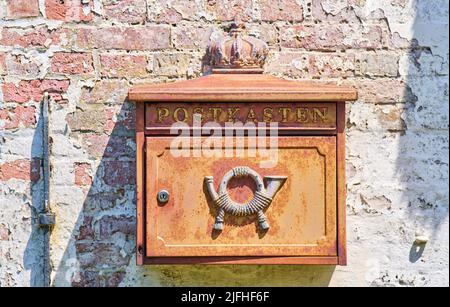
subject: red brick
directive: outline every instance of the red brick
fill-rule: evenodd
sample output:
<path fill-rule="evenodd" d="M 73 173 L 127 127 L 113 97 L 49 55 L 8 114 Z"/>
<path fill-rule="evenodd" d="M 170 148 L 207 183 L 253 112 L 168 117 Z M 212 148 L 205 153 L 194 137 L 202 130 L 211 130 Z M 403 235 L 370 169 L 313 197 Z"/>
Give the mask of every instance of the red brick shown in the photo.
<path fill-rule="evenodd" d="M 275 21 L 279 20 L 284 21 L 303 21 L 303 9 L 302 5 L 295 0 L 260 0 L 261 19 L 264 21 Z"/>
<path fill-rule="evenodd" d="M 5 64 L 6 57 L 6 53 L 4 53 L 0 52 L 0 75 L 6 75 L 6 62 Z"/>
<path fill-rule="evenodd" d="M 122 271 L 117 271 L 119 272 L 115 272 L 107 274 L 104 277 L 105 281 L 104 286 L 107 287 L 118 287 L 124 278 L 126 274 L 126 272 Z"/>
<path fill-rule="evenodd" d="M 6 28 L 6 27 L 2 29 L 0 44 L 6 46 L 32 47 L 34 46 L 43 47 L 49 36 L 46 28 L 42 28 L 34 29 L 35 28 L 28 29 Z"/>
<path fill-rule="evenodd" d="M 207 11 L 214 16 L 216 20 L 221 21 L 233 21 L 237 15 L 242 21 L 248 21 L 252 20 L 252 11 L 253 7 L 252 4 L 253 0 L 237 0 L 233 1 L 223 0 L 208 0 L 205 6 Z M 181 3 L 185 3 L 182 0 Z"/>
<path fill-rule="evenodd" d="M 292 76 L 296 76 L 310 78 L 328 77 L 332 78 L 337 77 L 349 77 L 355 75 L 355 57 L 353 54 L 339 53 L 318 53 L 296 52 L 282 52 L 268 62 L 267 70 Z"/>
<path fill-rule="evenodd" d="M 405 120 L 403 119 L 406 115 L 407 109 L 402 104 L 393 105 L 383 106 L 380 108 L 376 108 L 375 113 L 379 122 L 382 128 L 388 131 L 393 132 L 404 132 L 407 128 Z M 366 125 L 369 127 L 371 125 Z"/>
<path fill-rule="evenodd" d="M 131 108 L 124 110 L 123 108 L 120 113 L 117 117 L 117 120 L 115 124 L 116 128 L 116 129 L 120 127 L 124 130 L 130 131 L 134 131 L 135 127 L 136 119 L 136 115 L 135 108 Z"/>
<path fill-rule="evenodd" d="M 8 130 L 9 129 L 16 129 L 20 127 L 33 127 L 36 123 L 36 119 L 35 115 L 36 109 L 33 107 L 28 107 L 16 106 L 18 107 L 7 109 L 0 109 L 0 128 Z"/>
<path fill-rule="evenodd" d="M 150 22 L 154 22 L 170 24 L 175 24 L 186 18 L 191 19 L 195 19 L 197 12 L 201 9 L 195 1 L 175 0 L 158 0 L 156 3 L 156 8 L 151 7 L 148 12 L 148 19 Z"/>
<path fill-rule="evenodd" d="M 276 23 L 264 23 L 260 24 L 255 24 L 247 26 L 249 33 L 253 33 L 257 34 L 259 38 L 265 42 L 270 46 L 273 46 L 278 44 L 279 36 L 278 30 L 276 25 L 274 24 Z"/>
<path fill-rule="evenodd" d="M 77 242 L 76 244 L 77 258 L 82 268 L 93 268 L 98 267 L 102 269 L 110 267 L 114 267 L 114 268 L 127 266 L 129 264 L 130 256 L 128 255 L 123 255 L 123 248 L 112 243 L 106 243 L 93 241 L 91 242 Z"/>
<path fill-rule="evenodd" d="M 191 66 L 191 62 L 195 61 L 192 53 L 173 53 L 161 52 L 163 53 L 154 54 L 153 61 L 153 73 L 159 76 L 167 76 L 171 77 L 184 76 L 188 74 L 189 68 Z M 200 62 L 200 59 L 197 60 Z"/>
<path fill-rule="evenodd" d="M 88 163 L 75 163 L 74 167 L 75 179 L 75 184 L 79 186 L 88 186 L 92 184 L 92 178 L 91 174 L 92 170 L 91 165 Z"/>
<path fill-rule="evenodd" d="M 88 7 L 92 8 L 93 4 L 92 0 L 87 4 L 83 5 L 81 0 L 45 0 L 45 14 L 47 19 L 56 20 L 66 21 L 68 22 L 73 21 L 77 22 L 82 21 L 90 21 L 94 18 L 90 9 L 85 12 L 84 7 Z"/>
<path fill-rule="evenodd" d="M 100 72 L 102 76 L 107 77 L 144 77 L 148 74 L 147 71 L 147 59 L 145 55 L 120 55 L 104 54 L 100 56 L 101 70 Z"/>
<path fill-rule="evenodd" d="M 134 125 L 135 121 L 134 110 L 130 109 L 124 110 L 119 110 L 121 106 L 107 107 L 95 105 L 89 105 L 82 109 L 80 108 L 66 116 L 66 120 L 72 132 L 81 132 L 83 137 L 86 137 L 86 148 L 93 148 L 93 155 L 102 154 L 106 144 L 115 148 L 111 151 L 116 151 L 118 154 L 125 151 L 132 150 L 133 144 L 127 139 L 128 145 L 124 143 L 116 144 L 116 139 L 130 137 L 134 137 Z M 115 134 L 110 141 L 108 134 L 113 134 L 113 129 Z M 86 132 L 93 132 L 93 135 Z M 104 155 L 109 155 L 106 151 Z"/>
<path fill-rule="evenodd" d="M 179 25 L 173 28 L 172 33 L 173 44 L 176 48 L 199 49 L 203 50 L 208 43 L 212 32 L 213 28 L 209 26 L 199 26 L 199 27 L 184 25 Z"/>
<path fill-rule="evenodd" d="M 251 21 L 253 18 L 253 12 L 255 8 L 252 0 L 235 0 L 231 1 L 227 0 L 189 1 L 183 0 L 158 0 L 155 5 L 149 7 L 148 17 L 149 21 L 154 22 L 170 24 L 176 24 L 183 20 L 196 21 L 201 19 L 199 12 L 205 11 L 209 19 L 220 21 L 233 21 L 237 15 L 242 21 Z"/>
<path fill-rule="evenodd" d="M 95 236 L 95 232 L 92 225 L 93 221 L 93 217 L 89 216 L 84 216 L 82 224 L 79 228 L 78 235 L 76 236 L 77 240 L 93 240 Z"/>
<path fill-rule="evenodd" d="M 103 133 L 105 128 L 105 124 L 106 120 L 104 110 L 99 108 L 88 107 L 90 108 L 77 109 L 74 113 L 69 113 L 66 117 L 66 121 L 72 132 L 80 131 L 78 132 L 92 132 Z"/>
<path fill-rule="evenodd" d="M 103 216 L 99 222 L 100 235 L 100 239 L 107 239 L 116 233 L 119 233 L 127 235 L 135 235 L 135 228 L 136 222 L 134 217 L 123 215 L 120 216 Z"/>
<path fill-rule="evenodd" d="M 82 142 L 83 142 L 82 146 L 91 157 L 96 157 L 103 158 L 103 154 L 105 151 L 106 146 L 108 145 L 109 137 L 108 135 L 92 133 L 83 133 L 81 134 Z"/>
<path fill-rule="evenodd" d="M 372 77 L 397 77 L 399 74 L 399 65 L 400 55 L 398 52 L 384 51 L 360 52 L 356 53 L 355 61 L 357 70 L 356 71 L 358 75 Z"/>
<path fill-rule="evenodd" d="M 109 140 L 109 136 L 105 134 L 89 133 L 82 133 L 81 137 L 82 137 L 83 148 L 85 149 L 90 156 L 95 157 L 103 157 L 103 155 L 108 144 Z"/>
<path fill-rule="evenodd" d="M 109 20 L 119 21 L 121 22 L 135 24 L 144 22 L 147 16 L 147 5 L 146 0 L 124 0 L 120 1 L 114 0 L 107 0 L 103 2 L 103 9 L 105 18 Z"/>
<path fill-rule="evenodd" d="M 170 24 L 175 24 L 183 20 L 183 16 L 179 11 L 175 9 L 170 7 L 161 12 L 158 12 L 154 17 L 150 17 L 151 22 L 152 21 Z M 150 14 L 152 13 L 151 11 Z"/>
<path fill-rule="evenodd" d="M 5 102 L 13 102 L 22 103 L 30 101 L 39 101 L 42 99 L 44 92 L 48 92 L 53 100 L 57 102 L 62 101 L 62 94 L 67 91 L 69 84 L 69 80 L 32 80 L 30 81 L 20 81 L 17 86 L 13 83 L 4 83 L 2 88 L 3 92 L 3 98 Z"/>
<path fill-rule="evenodd" d="M 31 81 L 21 81 L 17 86 L 13 83 L 4 83 L 2 88 L 4 101 L 9 102 L 15 102 L 22 103 L 30 101 L 30 100 L 39 101 L 42 97 L 43 92 L 40 88 L 41 82 L 37 80 Z"/>
<path fill-rule="evenodd" d="M 7 226 L 3 224 L 0 224 L 0 241 L 7 241 L 9 240 L 10 232 Z"/>
<path fill-rule="evenodd" d="M 118 287 L 124 278 L 126 274 L 124 271 L 117 271 L 111 272 L 100 269 L 99 271 L 93 270 L 86 268 L 85 270 L 81 270 L 76 276 L 78 278 L 73 279 L 71 285 L 73 287 L 94 287 L 98 288 L 113 287 Z"/>
<path fill-rule="evenodd" d="M 119 129 L 125 131 L 133 131 L 135 128 L 135 108 L 123 108 L 119 109 L 117 105 L 113 107 L 109 107 L 104 109 L 105 115 L 106 120 L 104 133 L 109 134 L 113 133 L 113 130 L 118 131 Z M 119 135 L 124 135 L 123 133 Z M 125 134 L 128 135 L 130 134 Z"/>
<path fill-rule="evenodd" d="M 410 40 L 403 37 L 397 32 L 395 32 L 390 35 L 388 39 L 389 45 L 390 48 L 395 49 L 409 49 L 413 48 L 418 47 L 418 41 L 415 39 Z"/>
<path fill-rule="evenodd" d="M 349 77 L 355 75 L 355 60 L 353 55 L 341 54 L 313 54 L 315 55 L 310 55 L 308 65 L 308 72 L 311 76 L 316 77 Z"/>
<path fill-rule="evenodd" d="M 323 0 L 312 0 L 312 6 L 311 10 L 312 12 L 312 16 L 315 21 L 325 21 L 337 23 L 339 22 L 356 23 L 360 22 L 357 15 L 356 16 L 355 8 L 358 4 L 356 3 L 359 1 L 352 0 L 348 1 L 347 5 L 341 7 L 332 5 L 328 7 L 325 4 Z M 333 2 L 328 1 L 329 4 Z"/>
<path fill-rule="evenodd" d="M 70 282 L 72 287 L 94 287 L 98 288 L 100 287 L 104 287 L 104 274 L 94 270 L 88 270 L 86 269 L 76 273 L 72 275 L 74 276 L 70 276 L 71 278 Z"/>
<path fill-rule="evenodd" d="M 122 210 L 122 209 L 126 210 L 126 204 L 122 200 L 126 197 L 125 195 L 126 191 L 122 187 L 118 187 L 113 189 L 106 189 L 90 190 L 84 202 L 83 213 L 91 213 L 94 215 L 98 214 L 99 210 L 103 210 L 107 211 L 113 209 Z"/>
<path fill-rule="evenodd" d="M 110 272 L 105 270 L 101 268 L 98 271 L 90 269 L 81 270 L 77 276 L 77 278 L 72 280 L 71 287 L 93 287 L 100 288 L 119 287 L 126 274 L 123 270 L 119 270 L 123 265 L 118 267 L 119 271 Z M 108 262 L 106 257 L 105 259 L 98 259 L 107 265 L 111 265 L 110 263 L 106 264 Z M 116 254 L 114 257 L 118 257 Z"/>
<path fill-rule="evenodd" d="M 24 55 L 20 55 L 8 54 L 5 58 L 5 73 L 10 76 L 17 76 L 25 78 L 38 78 L 40 71 L 38 63 Z"/>
<path fill-rule="evenodd" d="M 5 27 L 1 30 L 0 41 L 0 45 L 6 46 L 17 47 L 17 46 L 25 48 L 36 47 L 42 48 L 51 45 L 57 45 L 63 47 L 62 43 L 63 37 L 70 37 L 70 30 L 66 29 L 60 29 L 50 30 L 44 26 L 38 26 L 40 27 L 25 28 L 27 29 L 17 28 L 9 28 Z"/>
<path fill-rule="evenodd" d="M 80 29 L 76 36 L 76 45 L 80 48 L 116 49 L 131 50 L 156 50 L 168 48 L 170 45 L 170 30 L 168 26 L 160 25 L 153 25 L 149 26 L 124 27 L 122 28 L 117 27 L 99 28 Z"/>
<path fill-rule="evenodd" d="M 103 179 L 106 184 L 113 187 L 117 186 L 134 185 L 135 183 L 135 162 L 129 161 L 106 161 L 104 164 L 104 175 Z"/>
<path fill-rule="evenodd" d="M 353 86 L 358 90 L 359 96 L 358 100 L 364 102 L 380 104 L 387 103 L 391 104 L 394 103 L 413 103 L 417 101 L 417 97 L 413 94 L 411 89 L 404 81 L 396 79 L 377 79 L 375 80 L 369 80 L 359 81 L 346 80 L 343 84 Z"/>
<path fill-rule="evenodd" d="M 125 101 L 128 94 L 129 85 L 126 81 L 120 80 L 102 80 L 95 83 L 94 87 L 83 87 L 81 91 L 81 101 L 85 103 L 114 103 L 121 104 Z"/>
<path fill-rule="evenodd" d="M 51 71 L 55 73 L 70 74 L 76 75 L 93 73 L 94 69 L 93 64 L 92 54 L 88 53 L 77 53 L 63 52 L 59 52 L 54 54 L 52 58 L 51 65 Z"/>
<path fill-rule="evenodd" d="M 45 90 L 52 92 L 61 92 L 66 91 L 69 85 L 69 81 L 67 80 L 59 80 L 47 79 L 43 79 L 45 80 L 41 80 L 42 88 Z"/>
<path fill-rule="evenodd" d="M 380 49 L 386 46 L 385 33 L 383 26 L 377 25 L 343 24 L 337 24 L 324 26 L 321 24 L 315 24 L 313 25 L 301 25 L 289 26 L 281 29 L 281 43 L 282 47 L 295 48 L 303 48 L 309 50 L 328 50 L 332 51 L 344 49 Z"/>
<path fill-rule="evenodd" d="M 134 158 L 135 154 L 135 145 L 134 138 L 129 136 L 110 136 L 105 134 L 83 133 L 82 137 L 83 147 L 86 149 L 87 153 L 93 157 L 102 158 L 119 158 L 121 157 Z"/>
<path fill-rule="evenodd" d="M 123 157 L 132 159 L 135 158 L 136 147 L 134 137 L 126 136 L 111 136 L 103 154 L 103 157 L 117 158 L 121 158 Z"/>
<path fill-rule="evenodd" d="M 106 123 L 105 124 L 105 133 L 110 134 L 113 130 L 115 126 L 115 122 L 116 108 L 112 107 L 107 107 L 109 108 L 105 108 L 104 112 L 105 112 Z"/>
<path fill-rule="evenodd" d="M 39 16 L 39 5 L 38 0 L 6 0 L 6 13 L 7 11 L 6 17 L 9 19 L 15 19 L 27 17 L 34 17 Z"/>
<path fill-rule="evenodd" d="M 7 181 L 13 179 L 26 180 L 35 182 L 39 180 L 40 176 L 40 159 L 27 160 L 29 159 L 20 159 L 22 160 L 17 160 L 0 164 L 0 181 Z"/>

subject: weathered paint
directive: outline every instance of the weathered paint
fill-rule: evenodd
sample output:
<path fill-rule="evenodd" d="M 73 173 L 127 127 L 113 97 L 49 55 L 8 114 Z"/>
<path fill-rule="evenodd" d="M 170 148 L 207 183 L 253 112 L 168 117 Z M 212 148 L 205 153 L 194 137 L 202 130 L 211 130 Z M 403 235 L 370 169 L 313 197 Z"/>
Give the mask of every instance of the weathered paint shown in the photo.
<path fill-rule="evenodd" d="M 175 123 L 184 123 L 191 126 L 195 123 L 198 127 L 208 123 L 212 123 L 217 124 L 223 127 L 227 124 L 241 123 L 244 124 L 252 124 L 263 123 L 269 125 L 276 122 L 279 129 L 287 128 L 294 129 L 304 129 L 311 128 L 332 130 L 336 128 L 336 103 L 285 103 L 281 102 L 275 103 L 255 103 L 251 104 L 245 103 L 229 103 L 224 102 L 220 103 L 215 102 L 205 103 L 158 103 L 146 103 L 146 129 L 151 133 L 154 129 L 158 134 L 165 130 L 170 130 L 171 125 Z M 236 88 L 232 90 L 235 92 L 241 90 Z M 264 92 L 260 96 L 265 97 Z"/>
<path fill-rule="evenodd" d="M 147 139 L 147 189 L 147 256 L 154 256 L 326 256 L 337 256 L 336 199 L 336 137 L 280 137 L 278 141 L 278 155 L 272 168 L 261 168 L 261 162 L 269 158 L 259 153 L 253 158 L 247 149 L 257 149 L 249 140 L 245 140 L 245 145 L 236 146 L 238 141 L 234 140 L 231 146 L 246 150 L 242 157 L 225 158 L 225 150 L 231 148 L 223 145 L 220 150 L 219 156 L 207 157 L 211 154 L 200 157 L 177 157 L 171 148 L 173 138 L 151 138 Z M 258 171 L 261 176 L 280 175 L 289 178 L 266 212 L 271 229 L 263 233 L 258 231 L 255 217 L 238 217 L 225 215 L 225 229 L 219 234 L 213 231 L 213 227 L 217 209 L 207 193 L 204 183 L 204 176 L 213 176 L 217 187 L 222 177 L 231 169 L 242 164 Z M 168 190 L 172 195 L 168 203 L 161 205 L 156 201 L 156 193 L 162 189 Z M 189 146 L 192 150 L 204 145 L 204 140 L 199 145 Z"/>
<path fill-rule="evenodd" d="M 225 1 L 205 2 L 143 0 L 125 1 L 119 6 L 92 0 L 83 8 L 93 20 L 78 24 L 76 16 L 65 16 L 76 20 L 68 22 L 47 18 L 44 0 L 39 1 L 39 16 L 28 18 L 7 18 L 6 1 L 0 0 L 0 165 L 18 165 L 14 161 L 39 159 L 41 135 L 34 127 L 39 121 L 36 101 L 46 89 L 54 100 L 51 117 L 53 171 L 52 175 L 53 207 L 57 214 L 57 223 L 51 238 L 52 286 L 210 285 L 367 286 L 448 286 L 448 229 L 448 0 L 426 1 L 407 0 L 357 1 L 279 1 L 275 10 L 267 0 L 237 1 L 237 8 Z M 135 188 L 132 178 L 135 150 L 133 123 L 134 106 L 126 101 L 128 87 L 137 83 L 162 82 L 199 76 L 205 47 L 210 36 L 221 30 L 220 26 L 232 19 L 240 4 L 244 4 L 245 21 L 269 43 L 270 52 L 265 72 L 291 79 L 319 79 L 323 82 L 336 81 L 358 87 L 359 101 L 348 106 L 346 165 L 347 169 L 348 267 L 312 266 L 231 266 L 227 265 L 151 266 L 135 266 Z M 41 233 L 35 226 L 34 211 L 42 198 L 40 181 L 34 183 L 22 173 L 8 172 L 8 180 L 0 180 L 0 282 L 2 286 L 21 285 L 38 285 L 42 255 Z M 94 70 L 84 66 L 89 56 L 79 57 L 74 67 L 60 70 L 61 61 L 51 61 L 55 52 L 92 53 Z M 90 185 L 75 184 L 88 181 L 75 179 L 81 162 L 92 180 Z M 415 237 L 426 235 L 429 239 L 426 245 L 414 245 Z M 121 170 L 122 176 L 109 170 L 111 165 Z M 43 83 L 35 81 L 44 78 L 52 81 Z M 88 71 L 82 75 L 69 72 Z"/>

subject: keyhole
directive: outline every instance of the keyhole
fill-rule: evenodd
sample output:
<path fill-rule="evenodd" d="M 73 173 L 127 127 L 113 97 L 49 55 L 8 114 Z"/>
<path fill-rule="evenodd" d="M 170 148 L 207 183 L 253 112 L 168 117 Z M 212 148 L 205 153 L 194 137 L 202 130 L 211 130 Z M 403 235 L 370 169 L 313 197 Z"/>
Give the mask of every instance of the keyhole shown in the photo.
<path fill-rule="evenodd" d="M 157 197 L 158 201 L 163 204 L 168 202 L 169 198 L 169 192 L 165 190 L 162 190 L 158 192 Z"/>

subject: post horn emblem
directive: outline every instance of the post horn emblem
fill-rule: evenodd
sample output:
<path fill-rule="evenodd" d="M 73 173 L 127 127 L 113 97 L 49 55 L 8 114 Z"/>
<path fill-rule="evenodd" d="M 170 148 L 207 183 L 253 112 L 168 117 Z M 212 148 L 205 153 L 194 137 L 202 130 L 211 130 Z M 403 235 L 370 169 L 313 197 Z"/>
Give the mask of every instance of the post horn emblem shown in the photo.
<path fill-rule="evenodd" d="M 266 208 L 270 205 L 273 199 L 284 183 L 288 178 L 285 176 L 265 176 L 264 179 L 268 185 L 265 187 L 263 180 L 259 174 L 251 168 L 244 166 L 239 166 L 234 168 L 225 174 L 219 186 L 218 192 L 215 191 L 212 176 L 206 176 L 205 181 L 207 189 L 215 205 L 219 207 L 214 226 L 214 230 L 223 230 L 223 226 L 225 213 L 237 216 L 247 216 L 257 214 L 260 229 L 264 230 L 268 230 L 270 226 L 263 211 Z M 252 177 L 256 184 L 256 190 L 253 199 L 245 204 L 240 204 L 233 201 L 228 194 L 227 189 L 228 182 L 233 178 L 245 177 L 246 176 Z"/>

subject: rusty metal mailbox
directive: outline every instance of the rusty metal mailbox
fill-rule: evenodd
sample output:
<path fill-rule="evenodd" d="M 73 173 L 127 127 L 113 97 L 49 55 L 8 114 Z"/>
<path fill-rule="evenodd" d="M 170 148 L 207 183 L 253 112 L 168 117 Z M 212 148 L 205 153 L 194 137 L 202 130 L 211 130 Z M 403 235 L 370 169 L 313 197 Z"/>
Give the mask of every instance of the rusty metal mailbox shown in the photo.
<path fill-rule="evenodd" d="M 267 53 L 267 46 L 261 41 L 245 35 L 244 27 L 234 25 L 229 36 L 212 43 L 207 52 L 213 73 L 196 79 L 171 83 L 135 86 L 129 93 L 130 100 L 136 101 L 137 179 L 137 264 L 203 263 L 258 264 L 346 264 L 345 211 L 345 162 L 344 149 L 345 101 L 355 100 L 357 95 L 355 89 L 328 85 L 290 81 L 263 74 L 261 68 Z"/>

